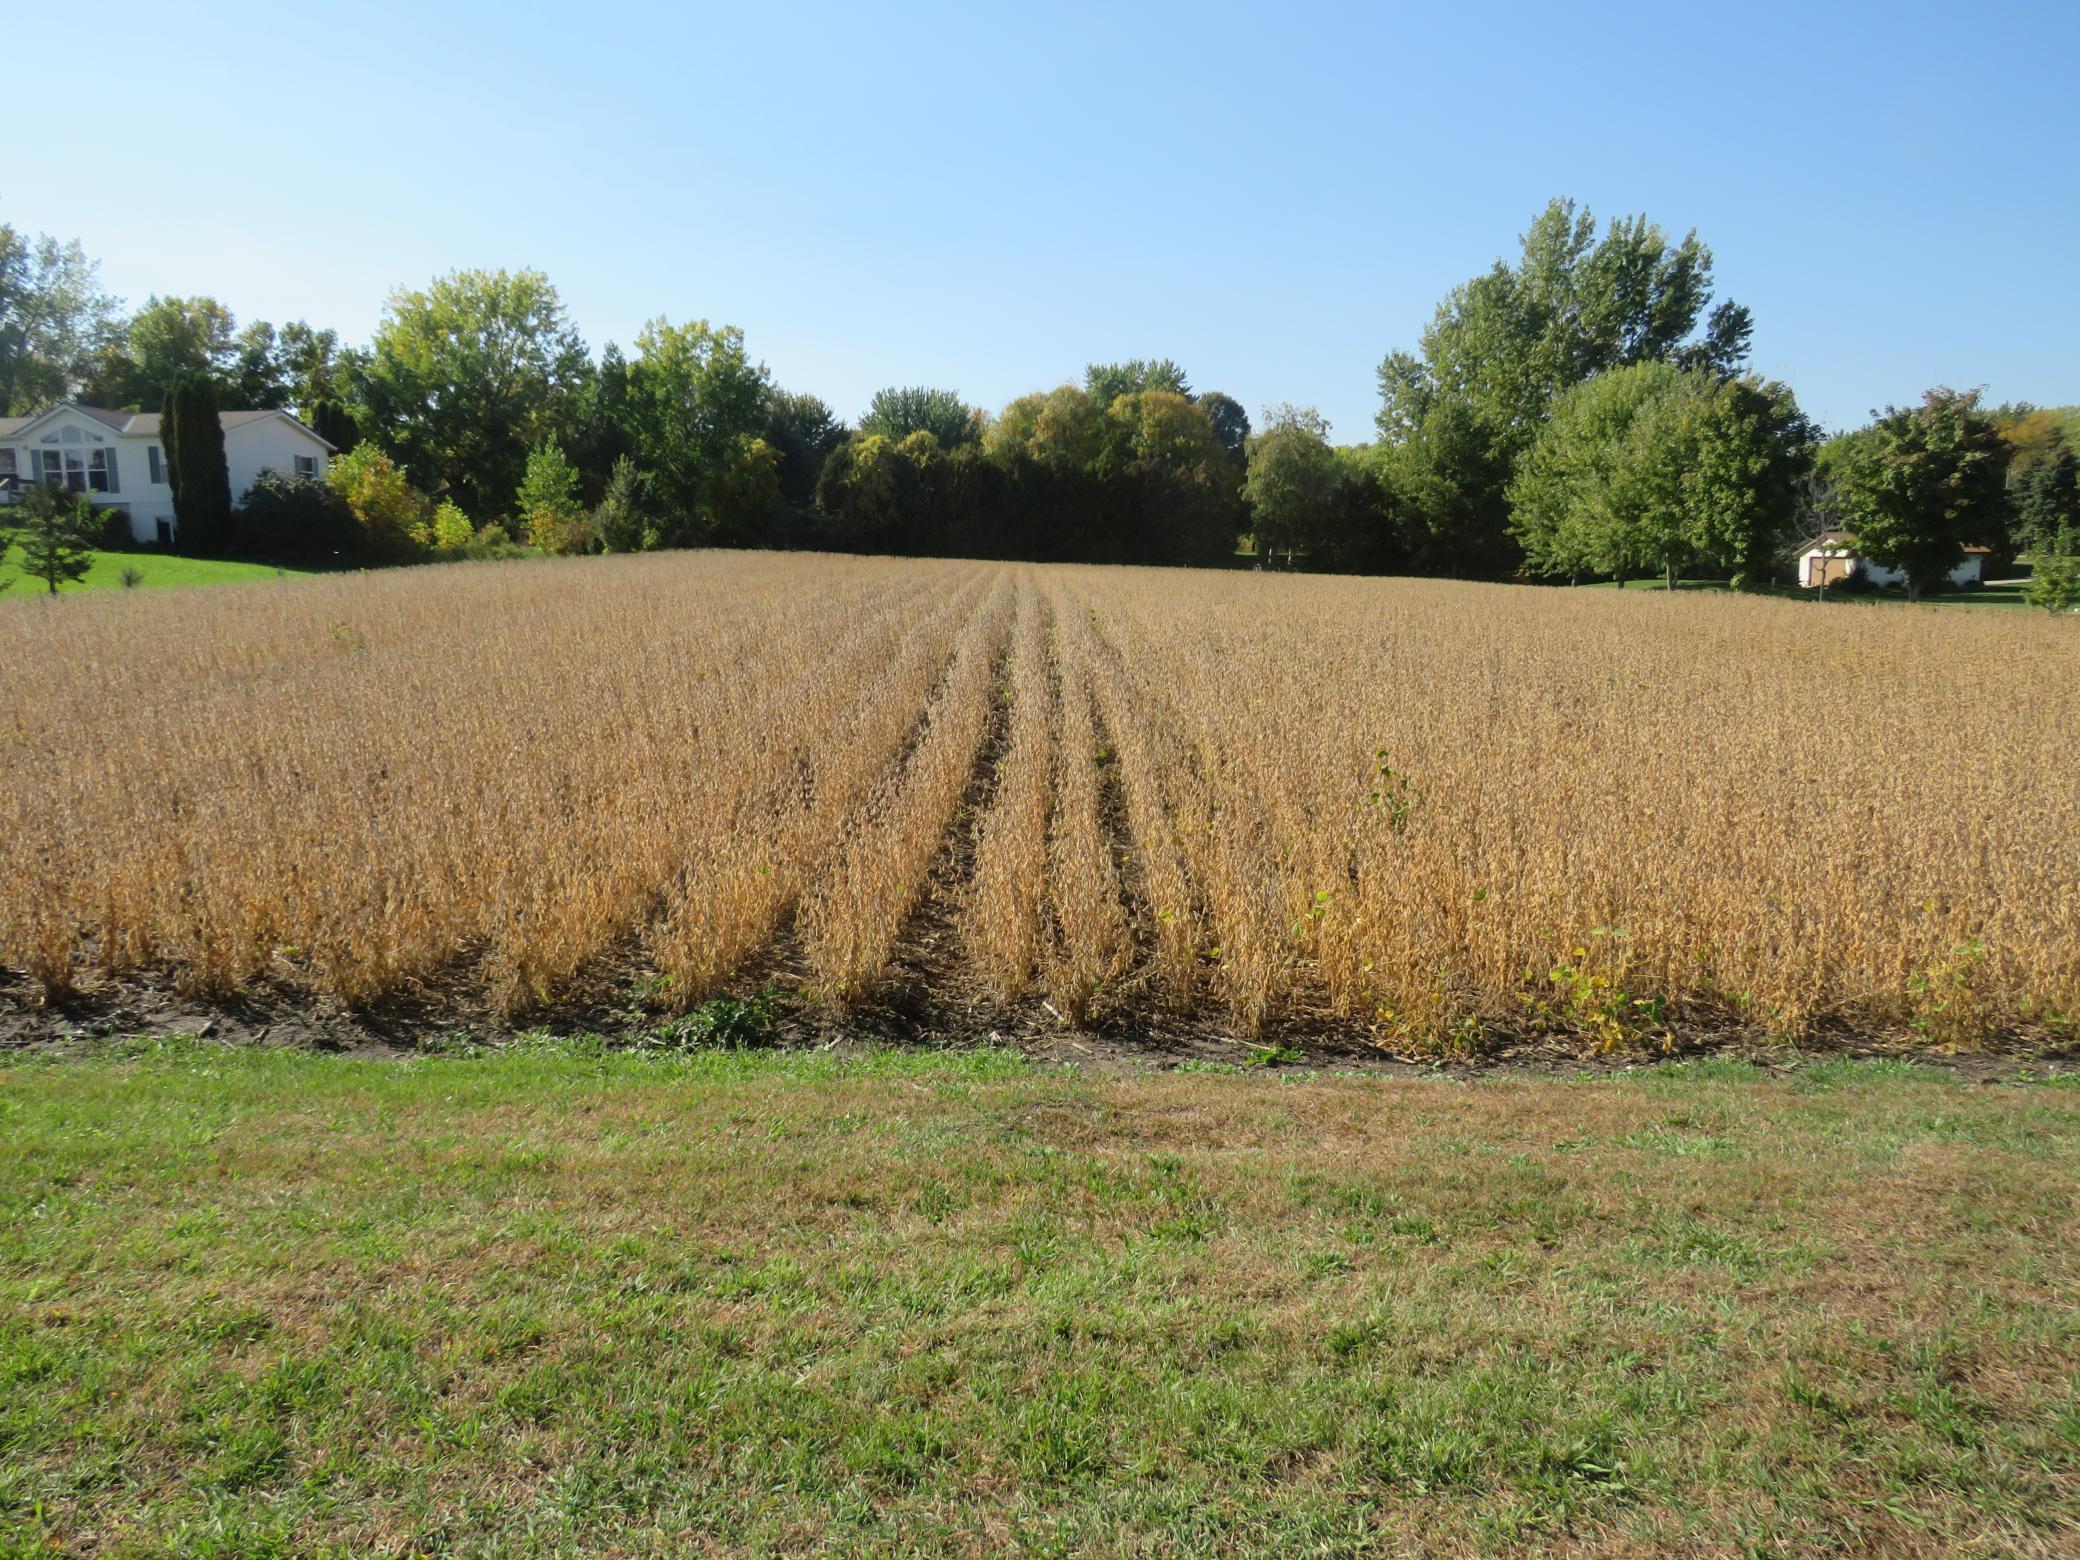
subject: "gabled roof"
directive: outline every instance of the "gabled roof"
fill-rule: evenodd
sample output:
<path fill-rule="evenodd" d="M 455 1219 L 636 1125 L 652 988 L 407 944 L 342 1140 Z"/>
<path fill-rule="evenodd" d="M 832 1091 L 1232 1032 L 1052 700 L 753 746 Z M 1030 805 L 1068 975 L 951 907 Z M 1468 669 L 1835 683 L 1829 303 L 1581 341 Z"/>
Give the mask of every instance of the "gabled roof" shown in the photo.
<path fill-rule="evenodd" d="M 106 409 L 61 402 L 33 416 L 0 418 L 0 438 L 18 437 L 37 424 L 61 411 L 71 410 L 101 423 L 119 434 L 136 437 L 157 437 L 160 431 L 160 414 L 155 412 L 136 412 Z M 289 422 L 332 450 L 334 446 L 286 411 L 246 409 L 221 411 L 218 417 L 225 432 L 277 416 Z"/>

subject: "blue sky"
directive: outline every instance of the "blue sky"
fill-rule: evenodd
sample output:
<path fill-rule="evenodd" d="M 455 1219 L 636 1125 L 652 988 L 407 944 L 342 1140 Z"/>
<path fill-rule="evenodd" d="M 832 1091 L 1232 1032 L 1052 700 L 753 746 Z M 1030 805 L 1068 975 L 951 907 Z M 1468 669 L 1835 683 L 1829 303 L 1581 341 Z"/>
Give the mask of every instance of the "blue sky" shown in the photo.
<path fill-rule="evenodd" d="M 1756 312 L 1756 366 L 1793 384 L 1810 414 L 1837 427 L 1940 381 L 2049 405 L 2080 400 L 2080 5 L 1907 4 L 989 7 L 508 5 L 490 17 L 437 5 L 326 7 L 97 5 L 91 43 L 63 70 L 10 73 L 15 172 L 0 189 L 0 221 L 82 240 L 117 294 L 212 292 L 245 319 L 303 317 L 365 340 L 389 291 L 464 265 L 545 269 L 594 350 L 657 314 L 738 324 L 782 384 L 819 393 L 848 418 L 884 383 L 949 385 L 985 407 L 1078 376 L 1087 360 L 1165 354 L 1251 409 L 1284 400 L 1319 405 L 1344 441 L 1370 437 L 1378 359 L 1415 341 L 1444 291 L 1507 252 L 1547 197 L 1571 194 L 1603 217 L 1642 210 L 1676 235 L 1694 226 L 1715 251 L 1720 289 Z"/>

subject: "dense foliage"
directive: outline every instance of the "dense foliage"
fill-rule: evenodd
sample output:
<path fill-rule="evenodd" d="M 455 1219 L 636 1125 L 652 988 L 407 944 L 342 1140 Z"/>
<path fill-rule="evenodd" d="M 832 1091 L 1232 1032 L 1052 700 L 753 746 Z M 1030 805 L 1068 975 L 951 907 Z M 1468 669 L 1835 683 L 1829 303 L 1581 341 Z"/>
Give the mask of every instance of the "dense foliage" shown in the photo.
<path fill-rule="evenodd" d="M 1166 357 L 1090 363 L 1080 381 L 1017 397 L 993 415 L 948 386 L 887 386 L 851 424 L 818 396 L 778 386 L 735 325 L 651 319 L 630 347 L 588 348 L 549 278 L 539 271 L 463 270 L 393 294 L 367 348 L 300 321 L 239 323 L 214 297 L 153 296 L 126 318 L 79 246 L 0 227 L 0 412 L 61 398 L 171 412 L 184 386 L 212 385 L 221 407 L 291 408 L 345 456 L 366 441 L 386 463 L 353 465 L 341 497 L 360 529 L 316 544 L 376 558 L 458 553 L 454 538 L 489 524 L 549 551 L 621 551 L 702 545 L 796 547 L 1031 560 L 1217 564 L 1251 557 L 1259 567 L 1563 580 L 1704 572 L 1755 584 L 1784 569 L 1800 539 L 1848 528 L 1866 557 L 1898 561 L 1922 588 L 1963 545 L 1987 545 L 1999 557 L 2070 557 L 2080 522 L 2072 449 L 2080 408 L 1976 407 L 1947 435 L 1933 412 L 1891 413 L 1824 445 L 1787 386 L 1749 373 L 1750 312 L 1715 296 L 1712 252 L 1694 232 L 1675 240 L 1643 215 L 1600 224 L 1572 201 L 1553 200 L 1522 235 L 1518 253 L 1450 291 L 1414 347 L 1384 356 L 1375 442 L 1340 446 L 1314 412 L 1265 407 L 1259 432 L 1234 396 L 1195 389 L 1184 366 Z M 221 494 L 182 521 L 183 546 L 222 546 Z M 288 496 L 270 487 L 243 537 L 280 531 Z M 1969 468 L 1945 466 L 1947 442 L 1970 447 Z"/>
<path fill-rule="evenodd" d="M 1861 554 L 1905 574 L 1911 598 L 1946 578 L 1965 556 L 1964 549 L 2003 525 L 2009 452 L 1991 418 L 1980 409 L 1976 392 L 1929 391 L 1918 408 L 1890 409 L 1861 437 L 1842 441 L 1826 465 L 1841 509 L 1851 522 Z"/>

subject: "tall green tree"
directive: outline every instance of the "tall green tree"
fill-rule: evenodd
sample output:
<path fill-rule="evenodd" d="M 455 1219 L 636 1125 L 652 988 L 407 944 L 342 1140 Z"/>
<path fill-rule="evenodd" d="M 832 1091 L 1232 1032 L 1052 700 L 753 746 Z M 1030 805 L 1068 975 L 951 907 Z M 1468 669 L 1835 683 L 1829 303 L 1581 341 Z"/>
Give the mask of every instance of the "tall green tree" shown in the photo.
<path fill-rule="evenodd" d="M 1603 373 L 1556 397 L 1547 423 L 1519 463 L 1511 484 L 1512 524 L 1533 573 L 1567 576 L 1659 569 L 1672 589 L 1685 568 L 1705 557 L 1724 563 L 1745 583 L 1760 579 L 1793 523 L 1801 479 L 1810 466 L 1813 432 L 1785 387 L 1750 378 L 1723 381 L 1705 370 L 1648 361 Z"/>
<path fill-rule="evenodd" d="M 1104 414 L 1114 433 L 1094 475 L 1123 484 L 1121 514 L 1131 530 L 1126 552 L 1139 561 L 1210 565 L 1232 558 L 1242 522 L 1240 500 L 1243 475 L 1231 460 L 1205 408 L 1177 390 L 1146 389 L 1115 396 Z"/>
<path fill-rule="evenodd" d="M 867 413 L 860 419 L 859 432 L 898 441 L 917 431 L 929 432 L 943 451 L 980 439 L 980 419 L 956 391 L 915 386 L 885 388 L 875 393 Z"/>
<path fill-rule="evenodd" d="M 1860 554 L 1906 574 L 1909 600 L 1916 600 L 1929 585 L 1941 583 L 1962 560 L 1966 545 L 1993 543 L 2005 528 L 2005 478 L 2010 452 L 1993 420 L 1979 408 L 1979 394 L 1940 387 L 1925 393 L 1920 407 L 1887 409 L 1863 436 L 1840 442 L 1828 473 L 1838 506 L 1849 522 Z"/>
<path fill-rule="evenodd" d="M 1684 401 L 1697 391 L 1693 376 L 1671 363 L 1645 363 L 1614 370 L 1572 387 L 1555 400 L 1549 418 L 1517 466 L 1509 488 L 1512 529 L 1523 547 L 1526 567 L 1534 573 L 1573 579 L 1586 574 L 1614 574 L 1621 580 L 1644 567 L 1662 567 L 1672 582 L 1688 555 L 1679 473 L 1692 459 Z"/>
<path fill-rule="evenodd" d="M 128 323 L 119 342 L 97 366 L 86 393 L 96 404 L 162 411 L 168 390 L 178 380 L 199 375 L 236 384 L 240 355 L 234 316 L 220 301 L 205 295 L 183 297 L 152 295 Z"/>
<path fill-rule="evenodd" d="M 610 341 L 602 351 L 598 365 L 574 399 L 568 421 L 573 430 L 567 445 L 584 478 L 586 491 L 603 497 L 613 469 L 625 457 L 632 457 L 636 447 L 629 402 L 629 364 L 619 344 Z"/>
<path fill-rule="evenodd" d="M 1015 456 L 1033 461 L 1083 469 L 1095 466 L 1106 447 L 1112 431 L 1103 409 L 1084 388 L 1066 383 L 1051 391 L 1032 393 L 1015 399 L 985 428 L 984 445 L 995 456 L 1008 461 Z"/>
<path fill-rule="evenodd" d="M 2061 546 L 2061 537 L 2080 537 L 2080 463 L 2061 437 L 2022 473 L 2010 493 L 2014 516 L 2013 537 L 2019 547 L 2032 553 L 2061 552 L 2071 548 Z"/>
<path fill-rule="evenodd" d="M 1290 561 L 1295 552 L 1314 549 L 1328 530 L 1344 470 L 1328 440 L 1328 425 L 1314 409 L 1287 405 L 1266 410 L 1264 430 L 1251 439 L 1243 492 L 1248 501 L 1259 568 L 1284 551 Z"/>
<path fill-rule="evenodd" d="M 1753 326 L 1747 311 L 1735 303 L 1712 306 L 1712 256 L 1693 232 L 1676 243 L 1642 215 L 1612 221 L 1599 239 L 1593 215 L 1570 201 L 1554 200 L 1523 235 L 1520 257 L 1453 289 L 1422 336 L 1419 353 L 1390 352 L 1377 371 L 1383 404 L 1376 420 L 1385 443 L 1409 448 L 1397 461 L 1404 489 L 1439 507 L 1441 519 L 1471 532 L 1452 551 L 1463 562 L 1506 567 L 1510 551 L 1506 491 L 1517 461 L 1532 444 L 1556 395 L 1596 374 L 1637 363 L 1665 362 L 1726 377 L 1739 371 Z M 1476 454 L 1464 445 L 1469 433 L 1485 447 Z"/>
<path fill-rule="evenodd" d="M 52 403 L 76 396 L 119 331 L 119 304 L 99 283 L 98 264 L 87 257 L 77 239 L 63 244 L 45 234 L 33 237 L 0 223 L 0 415 L 26 415 Z"/>
<path fill-rule="evenodd" d="M 216 381 L 204 374 L 177 376 L 166 391 L 160 417 L 160 440 L 168 463 L 179 545 L 184 552 L 206 556 L 221 553 L 229 545 L 232 501 L 221 417 L 221 398 Z"/>
<path fill-rule="evenodd" d="M 1739 585 L 1755 587 L 1767 578 L 1776 556 L 1794 533 L 1807 479 L 1812 470 L 1818 434 L 1787 385 L 1751 375 L 1711 383 L 1692 404 L 1691 468 L 1684 474 L 1684 501 L 1689 539 L 1695 551 L 1728 567 Z"/>
<path fill-rule="evenodd" d="M 725 491 L 766 425 L 770 380 L 764 366 L 750 360 L 741 329 L 698 321 L 676 326 L 661 317 L 648 323 L 637 339 L 637 357 L 629 364 L 627 402 L 635 458 L 648 476 L 664 546 L 692 545 L 714 538 L 728 508 L 730 524 L 739 522 L 740 487 Z"/>
<path fill-rule="evenodd" d="M 336 398 L 339 387 L 339 345 L 336 331 L 315 329 L 301 319 L 284 324 L 279 330 L 263 319 L 243 327 L 233 340 L 234 361 L 229 371 L 230 395 L 236 409 L 298 409 L 307 417 L 319 401 Z"/>
<path fill-rule="evenodd" d="M 1252 430 L 1250 420 L 1245 409 L 1239 401 L 1224 393 L 1216 391 L 1201 395 L 1197 399 L 1229 458 L 1239 467 L 1246 463 L 1248 439 Z"/>
<path fill-rule="evenodd" d="M 1191 396 L 1189 381 L 1183 368 L 1171 359 L 1137 359 L 1116 363 L 1087 365 L 1084 389 L 1101 409 L 1107 409 L 1119 396 L 1147 391 L 1161 391 L 1185 397 Z"/>
<path fill-rule="evenodd" d="M 814 395 L 775 388 L 769 398 L 768 416 L 763 438 L 779 455 L 778 477 L 782 502 L 804 510 L 813 503 L 817 482 L 826 459 L 850 434 L 826 403 Z"/>
<path fill-rule="evenodd" d="M 424 481 L 447 482 L 465 511 L 478 516 L 510 514 L 530 448 L 564 434 L 574 401 L 592 371 L 585 344 L 567 317 L 555 286 L 539 271 L 464 270 L 438 278 L 424 289 L 392 293 L 365 364 L 357 365 L 358 421 L 365 437 L 374 437 Z"/>
<path fill-rule="evenodd" d="M 90 569 L 105 519 L 84 494 L 69 494 L 40 483 L 27 492 L 8 517 L 11 536 L 0 535 L 0 552 L 9 539 L 21 552 L 21 576 L 45 582 L 49 594 L 57 594 L 61 584 L 79 579 Z"/>

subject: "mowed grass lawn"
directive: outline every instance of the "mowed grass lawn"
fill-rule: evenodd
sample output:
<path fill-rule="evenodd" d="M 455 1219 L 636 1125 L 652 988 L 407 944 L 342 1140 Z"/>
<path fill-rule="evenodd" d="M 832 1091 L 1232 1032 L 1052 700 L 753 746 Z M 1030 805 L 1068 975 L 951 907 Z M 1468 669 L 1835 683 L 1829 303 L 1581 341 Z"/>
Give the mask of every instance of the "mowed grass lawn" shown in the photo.
<path fill-rule="evenodd" d="M 1919 606 L 2027 608 L 2025 581 L 2003 580 L 1975 588 L 1930 593 L 1922 597 Z M 1867 605 L 1906 604 L 1904 588 L 1860 593 L 1831 589 L 1823 596 L 1815 589 L 1772 581 L 1759 585 L 1750 594 L 1830 605 Z M 1682 580 L 1676 588 L 1683 593 L 1732 594 L 1731 586 L 1727 581 Z M 1622 589 L 1640 592 L 1666 592 L 1667 586 L 1663 576 L 1630 580 Z M 1615 581 L 1599 581 L 1577 588 L 1603 590 L 1620 589 Z"/>
<path fill-rule="evenodd" d="M 1156 1553 L 2074 1554 L 2080 1542 L 2080 1090 L 2068 1082 L 1976 1084 L 1893 1064 L 1820 1063 L 1781 1079 L 1723 1062 L 1587 1080 L 1062 1072 L 995 1055 L 627 1057 L 549 1049 L 389 1062 L 187 1045 L 0 1066 L 0 1527 L 13 1554 Z"/>
<path fill-rule="evenodd" d="M 116 589 L 123 587 L 122 573 L 127 568 L 135 568 L 141 576 L 140 588 L 214 585 L 305 574 L 312 570 L 245 561 L 188 557 L 157 551 L 122 552 L 96 551 L 87 573 L 79 580 L 61 584 L 60 591 Z M 0 559 L 0 582 L 12 581 L 5 593 L 8 598 L 49 594 L 42 580 L 22 577 L 20 549 L 9 549 Z"/>

